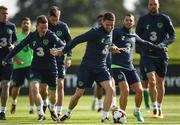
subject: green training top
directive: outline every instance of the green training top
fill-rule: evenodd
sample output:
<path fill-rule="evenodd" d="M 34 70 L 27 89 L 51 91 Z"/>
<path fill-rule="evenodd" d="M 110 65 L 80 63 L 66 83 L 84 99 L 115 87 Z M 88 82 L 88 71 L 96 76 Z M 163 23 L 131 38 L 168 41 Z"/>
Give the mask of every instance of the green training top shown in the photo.
<path fill-rule="evenodd" d="M 27 46 L 22 49 L 16 56 L 16 57 L 24 62 L 24 63 L 20 65 L 18 64 L 14 61 L 13 65 L 13 69 L 17 69 L 22 68 L 29 67 L 31 64 L 33 56 L 33 51 L 29 46 L 28 44 Z M 18 33 L 17 36 L 17 40 L 18 38 L 17 43 L 18 45 L 22 40 L 26 38 L 27 35 L 26 35 L 21 32 L 22 33 Z"/>

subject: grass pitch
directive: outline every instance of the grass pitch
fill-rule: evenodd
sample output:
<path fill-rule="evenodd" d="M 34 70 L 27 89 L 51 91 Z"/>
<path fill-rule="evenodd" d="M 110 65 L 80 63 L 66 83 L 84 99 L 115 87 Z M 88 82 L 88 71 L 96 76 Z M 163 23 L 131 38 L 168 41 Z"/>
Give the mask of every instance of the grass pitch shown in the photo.
<path fill-rule="evenodd" d="M 51 120 L 49 113 L 47 109 L 46 116 L 46 120 L 42 122 L 37 122 L 37 114 L 30 115 L 28 114 L 29 106 L 29 101 L 27 96 L 20 96 L 18 99 L 17 109 L 15 114 L 10 114 L 10 107 L 11 103 L 9 98 L 6 116 L 7 114 L 7 120 L 3 121 L 1 119 L 0 124 L 3 125 L 7 125 L 28 124 L 44 124 L 42 125 L 48 124 L 52 124 L 57 125 L 55 124 L 74 125 L 81 125 L 79 124 L 86 125 L 92 125 L 104 124 L 100 122 L 100 121 L 102 113 L 97 113 L 96 111 L 92 111 L 91 109 L 91 105 L 93 97 L 91 96 L 85 96 L 81 98 L 78 105 L 73 112 L 71 119 L 66 121 L 63 123 L 55 123 L 55 122 Z M 144 108 L 144 104 L 142 104 L 142 112 L 145 118 L 145 122 L 141 124 L 153 125 L 161 125 L 159 124 L 166 125 L 180 125 L 180 95 L 170 95 L 164 97 L 163 111 L 165 118 L 163 119 L 155 119 L 151 118 L 151 113 L 147 113 Z M 126 112 L 128 116 L 128 123 L 126 123 L 126 125 L 131 124 L 131 125 L 140 124 L 136 120 L 132 114 L 133 114 L 134 104 L 134 97 L 130 95 Z M 66 110 L 70 99 L 70 96 L 66 96 L 64 100 L 63 114 Z M 113 124 L 112 119 L 111 122 L 106 124 Z M 119 97 L 118 95 L 117 100 L 117 102 Z"/>

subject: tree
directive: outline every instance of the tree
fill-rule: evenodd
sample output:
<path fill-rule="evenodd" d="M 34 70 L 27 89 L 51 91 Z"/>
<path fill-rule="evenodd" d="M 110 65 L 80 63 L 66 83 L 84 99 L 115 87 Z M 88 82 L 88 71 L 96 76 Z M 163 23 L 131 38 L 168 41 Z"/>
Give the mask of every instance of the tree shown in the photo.
<path fill-rule="evenodd" d="M 123 13 L 127 12 L 123 6 L 123 0 L 27 0 L 18 0 L 17 6 L 19 7 L 19 12 L 14 16 L 13 21 L 14 22 L 18 25 L 19 25 L 22 18 L 23 17 L 27 16 L 31 18 L 32 21 L 35 21 L 37 16 L 41 15 L 42 14 L 47 14 L 47 13 L 49 9 L 52 5 L 55 5 L 61 8 L 62 11 L 61 20 L 65 22 L 70 26 L 91 26 L 96 20 L 97 15 L 104 12 L 109 11 L 114 12 L 116 15 L 118 22 L 121 22 L 118 20 L 121 20 Z"/>

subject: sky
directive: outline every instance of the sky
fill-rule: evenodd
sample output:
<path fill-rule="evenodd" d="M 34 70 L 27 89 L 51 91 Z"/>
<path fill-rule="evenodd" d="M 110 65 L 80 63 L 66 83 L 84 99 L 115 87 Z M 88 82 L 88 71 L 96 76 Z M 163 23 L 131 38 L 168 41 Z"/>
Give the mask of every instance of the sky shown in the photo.
<path fill-rule="evenodd" d="M 18 8 L 16 4 L 17 2 L 17 0 L 0 0 L 0 5 L 4 5 L 8 7 L 9 8 L 8 12 L 9 10 L 9 17 L 11 17 L 15 15 L 15 14 L 18 10 Z M 138 0 L 123 0 L 126 2 L 124 4 L 126 8 L 130 9 L 128 10 L 133 10 L 134 8 L 133 4 Z"/>

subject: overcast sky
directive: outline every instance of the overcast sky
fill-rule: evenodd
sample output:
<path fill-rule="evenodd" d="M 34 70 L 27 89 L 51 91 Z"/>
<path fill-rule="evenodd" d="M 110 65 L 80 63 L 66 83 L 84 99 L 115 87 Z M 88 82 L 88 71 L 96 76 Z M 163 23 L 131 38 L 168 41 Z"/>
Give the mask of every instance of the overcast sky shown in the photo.
<path fill-rule="evenodd" d="M 18 11 L 18 7 L 16 5 L 17 0 L 0 0 L 0 5 L 4 5 L 8 7 L 9 8 L 8 12 L 9 10 L 9 16 L 11 17 Z M 125 8 L 126 6 L 129 10 L 133 10 L 134 8 L 134 6 L 133 5 L 135 1 L 138 1 L 136 0 L 125 0 L 125 4 L 124 2 Z"/>

